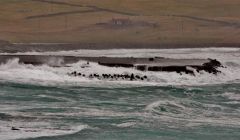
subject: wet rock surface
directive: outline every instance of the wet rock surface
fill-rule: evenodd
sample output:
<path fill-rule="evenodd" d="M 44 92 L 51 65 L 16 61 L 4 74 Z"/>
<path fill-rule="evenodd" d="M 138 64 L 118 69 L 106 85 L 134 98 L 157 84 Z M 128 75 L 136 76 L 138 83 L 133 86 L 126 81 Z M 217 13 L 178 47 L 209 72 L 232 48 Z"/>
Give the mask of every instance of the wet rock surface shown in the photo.
<path fill-rule="evenodd" d="M 74 71 L 70 73 L 68 73 L 69 76 L 78 77 L 82 77 L 91 79 L 108 80 L 119 80 L 136 81 L 143 81 L 148 79 L 149 78 L 145 75 L 141 76 L 143 75 L 133 74 L 135 73 L 127 74 L 109 74 L 105 73 L 101 74 L 96 73 L 88 74 L 89 75 L 80 72 Z"/>
<path fill-rule="evenodd" d="M 140 71 L 167 72 L 171 72 L 184 73 L 194 75 L 195 72 L 203 71 L 214 74 L 221 73 L 218 69 L 219 67 L 223 67 L 219 61 L 215 59 L 174 59 L 159 57 L 144 58 L 124 57 L 88 57 L 66 56 L 59 56 L 37 55 L 0 55 L 0 63 L 4 63 L 11 59 L 18 58 L 20 63 L 36 65 L 41 65 L 43 64 L 55 67 L 68 67 L 69 64 L 76 63 L 80 61 L 84 61 L 93 63 L 97 63 L 100 65 L 110 67 L 118 67 L 131 68 L 136 69 Z M 92 76 L 90 74 L 89 77 L 113 78 L 115 78 L 119 76 L 113 75 L 106 74 L 106 75 L 99 75 L 93 73 Z M 133 79 L 130 75 L 123 78 Z M 89 66 L 84 66 L 81 68 L 85 68 Z M 120 75 L 119 78 L 124 77 Z M 83 76 L 82 74 L 78 76 Z M 84 75 L 87 76 L 89 75 Z"/>
<path fill-rule="evenodd" d="M 149 63 L 144 62 L 144 64 L 130 64 L 116 63 L 112 63 L 106 62 L 108 63 L 98 62 L 98 64 L 111 67 L 133 67 L 138 70 L 143 71 L 165 72 L 171 72 L 184 73 L 194 75 L 195 70 L 197 72 L 203 71 L 214 74 L 220 73 L 220 71 L 216 69 L 219 67 L 223 67 L 221 63 L 218 60 L 214 59 L 209 59 L 204 62 L 203 60 L 197 60 L 196 58 L 196 64 L 194 64 L 194 59 L 192 63 L 190 60 L 188 64 L 188 62 L 185 62 L 181 63 L 181 61 L 185 61 L 187 60 L 179 59 L 180 60 L 174 59 L 169 59 L 154 57 L 156 58 L 148 58 Z M 162 61 L 166 60 L 166 62 L 160 63 L 159 62 L 159 58 L 161 62 Z M 170 60 L 171 60 L 169 63 L 168 62 Z M 176 61 L 180 61 L 180 62 L 178 62 Z"/>
<path fill-rule="evenodd" d="M 11 130 L 15 131 L 19 131 L 20 129 L 15 127 L 11 127 Z"/>

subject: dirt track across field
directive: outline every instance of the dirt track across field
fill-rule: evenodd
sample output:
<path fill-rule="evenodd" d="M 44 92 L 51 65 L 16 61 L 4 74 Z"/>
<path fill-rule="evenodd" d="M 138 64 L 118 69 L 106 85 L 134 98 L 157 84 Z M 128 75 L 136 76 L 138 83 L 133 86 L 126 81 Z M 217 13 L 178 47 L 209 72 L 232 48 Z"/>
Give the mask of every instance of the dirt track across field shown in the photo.
<path fill-rule="evenodd" d="M 67 6 L 80 7 L 91 8 L 93 10 L 97 11 L 101 11 L 113 13 L 118 14 L 132 16 L 136 16 L 139 14 L 126 12 L 120 11 L 118 11 L 110 9 L 102 8 L 92 5 L 85 5 L 73 4 L 65 2 L 54 1 L 44 0 L 31 0 L 34 1 L 47 3 L 54 4 L 63 5 Z"/>

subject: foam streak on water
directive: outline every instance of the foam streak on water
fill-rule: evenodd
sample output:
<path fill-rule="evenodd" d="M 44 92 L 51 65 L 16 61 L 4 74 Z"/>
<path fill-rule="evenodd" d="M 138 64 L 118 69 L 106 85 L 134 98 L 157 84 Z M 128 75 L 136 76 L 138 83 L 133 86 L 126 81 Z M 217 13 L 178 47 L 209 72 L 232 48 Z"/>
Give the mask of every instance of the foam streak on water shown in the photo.
<path fill-rule="evenodd" d="M 70 67 L 50 67 L 46 65 L 38 66 L 20 64 L 18 59 L 9 60 L 7 63 L 0 65 L 0 140 L 13 140 L 17 139 L 26 140 L 77 140 L 81 139 L 116 140 L 128 139 L 149 140 L 172 140 L 199 139 L 210 140 L 214 139 L 223 140 L 229 139 L 238 140 L 240 136 L 240 64 L 240 50 L 236 48 L 226 49 L 209 48 L 207 49 L 152 50 L 84 50 L 61 52 L 46 52 L 42 53 L 30 52 L 23 54 L 40 54 L 85 56 L 91 54 L 98 56 L 155 57 L 153 56 L 173 58 L 215 58 L 221 61 L 226 68 L 220 68 L 221 74 L 215 75 L 202 72 L 198 73 L 194 76 L 174 73 L 143 72 L 132 69 L 124 68 L 112 68 L 101 66 L 95 63 L 90 63 L 90 67 L 81 68 L 86 62 L 82 61 L 70 65 Z M 110 80 L 112 81 L 69 76 L 67 73 L 75 70 L 87 75 L 93 73 L 109 73 L 111 74 L 134 73 L 148 76 L 148 80 L 140 81 Z M 21 130 L 11 130 L 12 126 Z"/>

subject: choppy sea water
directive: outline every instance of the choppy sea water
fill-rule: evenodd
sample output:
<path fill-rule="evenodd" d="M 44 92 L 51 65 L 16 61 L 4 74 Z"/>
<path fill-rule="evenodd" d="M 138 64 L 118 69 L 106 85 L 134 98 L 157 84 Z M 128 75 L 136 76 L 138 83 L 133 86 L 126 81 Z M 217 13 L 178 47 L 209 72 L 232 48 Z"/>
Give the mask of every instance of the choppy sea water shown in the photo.
<path fill-rule="evenodd" d="M 94 63 L 90 63 L 90 67 L 84 69 L 80 66 L 86 62 L 80 62 L 69 65 L 72 67 L 54 68 L 46 66 L 36 66 L 20 64 L 17 59 L 11 60 L 8 62 L 0 65 L 0 140 L 7 140 L 21 139 L 26 140 L 77 140 L 82 139 L 115 140 L 131 139 L 154 140 L 171 140 L 220 139 L 224 140 L 227 139 L 238 140 L 240 135 L 240 49 L 235 48 L 228 49 L 209 48 L 207 49 L 189 49 L 167 50 L 107 50 L 101 51 L 85 50 L 62 52 L 44 52 L 44 54 L 59 55 L 70 55 L 81 56 L 85 55 L 104 56 L 128 56 L 140 57 L 153 56 L 173 58 L 215 58 L 221 61 L 226 68 L 219 68 L 223 73 L 216 75 L 212 75 L 204 72 L 196 74 L 195 76 L 173 73 L 142 72 L 132 69 L 104 67 Z M 123 80 L 111 81 L 68 76 L 67 73 L 74 70 L 88 74 L 93 72 L 104 73 L 136 73 L 149 76 L 149 79 L 145 81 L 125 81 Z M 29 52 L 27 54 L 41 54 L 43 53 Z M 20 130 L 11 130 L 12 127 L 18 128 Z"/>

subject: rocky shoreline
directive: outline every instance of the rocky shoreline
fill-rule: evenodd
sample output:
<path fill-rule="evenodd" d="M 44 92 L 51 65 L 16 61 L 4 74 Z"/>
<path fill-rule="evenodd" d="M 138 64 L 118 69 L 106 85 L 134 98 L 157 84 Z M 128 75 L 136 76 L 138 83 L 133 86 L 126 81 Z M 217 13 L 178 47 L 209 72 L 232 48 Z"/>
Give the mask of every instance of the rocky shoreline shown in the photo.
<path fill-rule="evenodd" d="M 59 56 L 37 55 L 0 55 L 0 63 L 6 63 L 9 59 L 13 59 L 15 58 L 19 59 L 20 63 L 36 65 L 40 65 L 45 64 L 54 67 L 66 67 L 70 65 L 68 64 L 76 63 L 80 61 L 85 61 L 88 63 L 93 63 L 91 62 L 97 63 L 100 65 L 108 67 L 119 67 L 132 68 L 141 71 L 167 72 L 176 72 L 180 74 L 184 73 L 194 75 L 195 71 L 196 72 L 204 71 L 209 73 L 216 74 L 221 72 L 217 70 L 218 67 L 222 67 L 222 65 L 218 60 L 214 59 L 172 59 L 160 57 L 145 58 L 123 57 L 87 57 L 65 56 Z M 74 72 L 70 75 L 78 75 Z"/>

